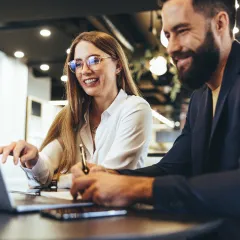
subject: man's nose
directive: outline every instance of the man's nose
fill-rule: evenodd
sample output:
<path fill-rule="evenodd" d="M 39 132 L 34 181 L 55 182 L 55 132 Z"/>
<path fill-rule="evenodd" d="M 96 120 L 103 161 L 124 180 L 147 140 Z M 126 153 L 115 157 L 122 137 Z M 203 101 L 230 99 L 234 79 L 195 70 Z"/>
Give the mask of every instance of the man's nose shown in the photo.
<path fill-rule="evenodd" d="M 181 45 L 178 39 L 172 37 L 170 38 L 169 39 L 167 50 L 168 53 L 171 57 L 175 54 L 173 53 L 180 52 L 181 50 Z"/>

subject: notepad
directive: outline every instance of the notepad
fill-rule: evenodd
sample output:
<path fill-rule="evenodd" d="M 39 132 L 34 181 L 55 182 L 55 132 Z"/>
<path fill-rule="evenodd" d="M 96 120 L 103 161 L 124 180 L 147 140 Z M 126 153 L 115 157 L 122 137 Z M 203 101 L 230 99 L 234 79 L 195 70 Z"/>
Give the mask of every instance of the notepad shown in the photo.
<path fill-rule="evenodd" d="M 41 196 L 47 197 L 50 198 L 55 198 L 69 200 L 73 200 L 73 198 L 70 192 L 71 191 L 65 191 L 53 192 L 41 191 Z M 81 199 L 81 195 L 79 194 L 77 199 Z"/>

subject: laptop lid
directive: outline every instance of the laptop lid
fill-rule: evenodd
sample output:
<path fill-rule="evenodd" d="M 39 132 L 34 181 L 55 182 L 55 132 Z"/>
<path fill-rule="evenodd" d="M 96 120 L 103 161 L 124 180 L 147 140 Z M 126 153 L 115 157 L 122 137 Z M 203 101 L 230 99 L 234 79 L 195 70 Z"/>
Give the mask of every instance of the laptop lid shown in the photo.
<path fill-rule="evenodd" d="M 15 210 L 14 209 L 13 206 L 13 202 L 10 196 L 9 197 L 7 186 L 4 179 L 1 168 L 0 166 L 0 193 L 1 191 L 0 198 L 0 210 L 11 211 Z"/>
<path fill-rule="evenodd" d="M 67 208 L 71 207 L 90 206 L 94 204 L 91 202 L 87 202 L 80 199 L 76 200 L 70 200 L 54 198 L 34 195 L 30 195 L 22 193 L 9 193 L 2 171 L 0 166 L 0 193 L 1 191 L 0 198 L 0 210 L 11 212 L 24 212 L 39 211 L 44 209 L 55 208 Z"/>

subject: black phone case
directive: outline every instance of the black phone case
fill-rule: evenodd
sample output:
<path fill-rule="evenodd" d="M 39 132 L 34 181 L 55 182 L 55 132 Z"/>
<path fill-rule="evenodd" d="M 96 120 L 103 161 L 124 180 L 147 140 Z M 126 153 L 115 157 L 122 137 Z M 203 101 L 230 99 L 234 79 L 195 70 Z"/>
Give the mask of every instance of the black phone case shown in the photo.
<path fill-rule="evenodd" d="M 51 209 L 43 210 L 42 209 L 41 214 L 43 217 L 47 217 L 58 220 L 67 220 L 65 221 L 74 220 L 87 219 L 94 218 L 109 217 L 118 216 L 122 216 L 127 214 L 127 210 L 125 209 L 117 209 L 113 208 L 113 209 L 98 207 L 86 207 L 84 208 L 71 208 L 63 209 L 65 208 L 59 209 Z"/>

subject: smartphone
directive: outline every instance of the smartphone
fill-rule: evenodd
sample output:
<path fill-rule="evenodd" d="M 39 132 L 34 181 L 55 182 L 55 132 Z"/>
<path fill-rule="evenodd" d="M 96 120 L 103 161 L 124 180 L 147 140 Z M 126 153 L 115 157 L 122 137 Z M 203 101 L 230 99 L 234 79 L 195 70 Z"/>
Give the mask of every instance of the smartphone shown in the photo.
<path fill-rule="evenodd" d="M 114 208 L 109 208 L 97 206 L 91 206 L 87 207 L 69 208 L 52 209 L 42 210 L 41 213 L 42 216 L 47 217 L 53 218 L 59 220 L 72 220 L 85 219 L 92 218 L 118 216 L 122 216 L 127 214 L 127 210 L 126 209 Z"/>

